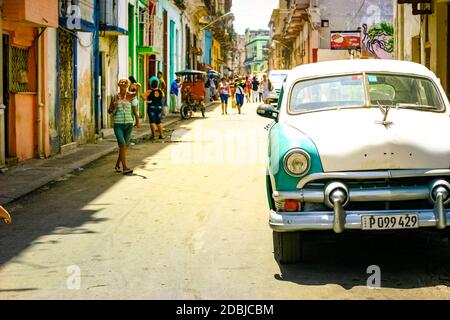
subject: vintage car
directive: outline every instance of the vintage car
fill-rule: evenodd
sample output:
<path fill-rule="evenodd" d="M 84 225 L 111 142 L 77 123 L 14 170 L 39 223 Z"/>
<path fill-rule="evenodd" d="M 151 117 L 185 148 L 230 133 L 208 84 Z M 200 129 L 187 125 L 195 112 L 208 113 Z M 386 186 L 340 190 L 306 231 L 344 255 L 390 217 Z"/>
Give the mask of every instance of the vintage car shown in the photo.
<path fill-rule="evenodd" d="M 275 120 L 269 127 L 268 167 L 266 181 L 270 209 L 269 224 L 273 230 L 275 259 L 281 263 L 299 262 L 302 258 L 303 235 L 308 232 L 333 230 L 336 234 L 349 230 L 373 231 L 427 228 L 437 230 L 446 235 L 450 221 L 450 107 L 448 99 L 437 77 L 423 65 L 403 61 L 370 59 L 333 61 L 302 65 L 292 70 L 286 80 L 278 106 L 264 105 L 257 108 L 258 115 Z"/>
<path fill-rule="evenodd" d="M 282 86 L 289 72 L 289 70 L 273 70 L 269 72 L 269 80 L 271 81 L 273 88 L 269 95 L 269 99 L 271 103 L 277 104 L 278 102 Z"/>

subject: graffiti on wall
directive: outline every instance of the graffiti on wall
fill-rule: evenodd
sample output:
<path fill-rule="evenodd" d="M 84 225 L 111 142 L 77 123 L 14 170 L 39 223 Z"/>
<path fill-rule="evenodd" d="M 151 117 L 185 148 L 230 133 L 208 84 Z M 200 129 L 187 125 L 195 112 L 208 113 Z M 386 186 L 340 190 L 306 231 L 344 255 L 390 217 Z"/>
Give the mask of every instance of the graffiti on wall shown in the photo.
<path fill-rule="evenodd" d="M 394 33 L 394 29 L 392 24 L 387 22 L 382 22 L 371 25 L 370 27 L 366 24 L 362 24 L 362 41 L 363 49 L 365 49 L 370 53 L 378 58 L 383 59 L 392 59 L 393 57 L 394 46 L 393 39 Z"/>
<path fill-rule="evenodd" d="M 361 18 L 360 23 L 361 29 L 362 49 L 365 53 L 377 58 L 384 59 L 393 59 L 394 43 L 394 28 L 392 23 L 393 19 L 392 14 L 392 6 L 388 5 L 384 2 L 379 0 L 369 0 L 362 3 L 367 5 L 365 12 Z"/>

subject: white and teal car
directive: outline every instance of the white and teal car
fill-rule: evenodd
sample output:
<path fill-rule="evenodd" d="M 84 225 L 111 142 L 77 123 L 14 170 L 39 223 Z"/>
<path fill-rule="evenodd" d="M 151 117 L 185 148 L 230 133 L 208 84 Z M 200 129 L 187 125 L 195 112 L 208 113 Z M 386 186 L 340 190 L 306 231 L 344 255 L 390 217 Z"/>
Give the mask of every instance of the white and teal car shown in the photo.
<path fill-rule="evenodd" d="M 375 230 L 400 230 L 426 228 L 447 231 L 450 224 L 450 107 L 446 94 L 436 76 L 423 65 L 403 61 L 370 59 L 333 61 L 299 66 L 291 71 L 287 77 L 279 106 L 261 105 L 257 111 L 259 115 L 274 120 L 269 130 L 268 168 L 266 181 L 270 212 L 269 223 L 273 230 L 275 258 L 282 264 L 301 261 L 302 235 L 307 232 L 333 230 L 336 234 L 349 230 L 361 230 L 366 233 Z"/>

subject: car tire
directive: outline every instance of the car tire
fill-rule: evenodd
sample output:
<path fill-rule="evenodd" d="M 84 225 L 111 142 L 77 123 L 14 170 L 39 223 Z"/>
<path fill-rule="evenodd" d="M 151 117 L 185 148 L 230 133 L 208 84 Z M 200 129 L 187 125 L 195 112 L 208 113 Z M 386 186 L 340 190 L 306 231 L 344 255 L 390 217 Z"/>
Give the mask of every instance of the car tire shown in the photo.
<path fill-rule="evenodd" d="M 446 228 L 445 228 L 444 232 L 444 236 L 447 237 L 448 242 L 450 245 L 450 228 L 448 227 Z"/>
<path fill-rule="evenodd" d="M 274 231 L 273 236 L 274 256 L 276 261 L 281 264 L 291 264 L 301 262 L 303 259 L 303 238 L 301 232 L 278 232 Z"/>

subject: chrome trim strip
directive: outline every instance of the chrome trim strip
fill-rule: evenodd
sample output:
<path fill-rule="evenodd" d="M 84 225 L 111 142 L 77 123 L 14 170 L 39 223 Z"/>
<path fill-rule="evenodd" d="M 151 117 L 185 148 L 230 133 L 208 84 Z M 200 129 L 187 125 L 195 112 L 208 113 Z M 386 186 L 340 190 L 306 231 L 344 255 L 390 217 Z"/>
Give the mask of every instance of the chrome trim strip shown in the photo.
<path fill-rule="evenodd" d="M 366 189 L 350 188 L 348 194 L 350 202 L 382 201 L 397 201 L 420 200 L 425 200 L 430 198 L 429 194 L 430 192 L 427 186 L 416 186 L 412 187 L 385 187 Z M 276 191 L 272 194 L 275 201 L 282 201 L 288 199 L 296 199 L 303 202 L 320 203 L 325 203 L 325 194 L 324 190 L 313 190 L 303 189 L 298 191 Z"/>
<path fill-rule="evenodd" d="M 270 211 L 269 224 L 274 231 L 283 232 L 317 230 L 333 230 L 334 212 L 330 211 L 309 213 L 305 213 L 301 212 L 285 214 L 276 212 L 272 210 Z M 431 227 L 436 228 L 438 222 L 432 209 L 427 210 L 397 210 L 375 211 L 350 211 L 346 212 L 346 216 L 345 229 L 350 230 L 362 230 L 361 217 L 364 215 L 383 215 L 406 214 L 418 214 L 420 228 L 427 227 Z M 446 226 L 450 226 L 450 210 L 445 210 Z"/>
<path fill-rule="evenodd" d="M 358 189 L 350 188 L 349 193 L 350 201 L 356 202 L 377 201 L 397 201 L 420 200 L 429 199 L 429 191 L 428 187 L 424 186 L 415 186 L 413 187 L 387 187 L 372 189 Z"/>
<path fill-rule="evenodd" d="M 425 177 L 442 176 L 450 176 L 450 169 L 427 169 L 425 170 L 390 170 L 380 171 L 340 172 L 318 173 L 314 173 L 307 176 L 301 179 L 300 180 L 297 186 L 298 189 L 302 189 L 305 185 L 313 181 L 328 179 L 353 179 L 357 180 L 374 179 L 402 178 L 404 178 L 421 176 Z"/>

